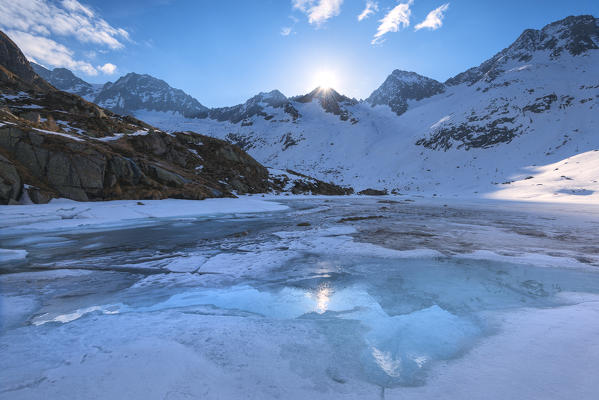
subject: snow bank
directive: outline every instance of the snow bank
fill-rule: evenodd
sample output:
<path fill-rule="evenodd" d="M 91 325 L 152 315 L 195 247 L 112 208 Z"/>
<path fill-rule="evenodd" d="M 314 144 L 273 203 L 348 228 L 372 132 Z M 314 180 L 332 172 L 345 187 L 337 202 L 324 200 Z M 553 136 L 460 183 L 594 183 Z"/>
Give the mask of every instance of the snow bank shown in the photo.
<path fill-rule="evenodd" d="M 32 231 L 49 231 L 87 228 L 105 230 L 117 229 L 124 226 L 150 224 L 159 218 L 194 217 L 204 217 L 221 214 L 240 213 L 270 212 L 284 210 L 289 207 L 273 202 L 249 198 L 227 199 L 209 199 L 200 201 L 171 199 L 161 200 L 146 200 L 142 201 L 126 200 L 99 202 L 78 202 L 61 199 L 52 201 L 48 204 L 42 205 L 21 205 L 0 207 L 0 235 L 8 235 Z"/>
<path fill-rule="evenodd" d="M 503 184 L 501 189 L 485 196 L 492 199 L 544 202 L 556 202 L 586 204 L 599 204 L 599 150 L 594 150 L 572 156 L 555 163 L 541 166 L 531 166 L 526 170 L 530 173 L 522 178 Z"/>

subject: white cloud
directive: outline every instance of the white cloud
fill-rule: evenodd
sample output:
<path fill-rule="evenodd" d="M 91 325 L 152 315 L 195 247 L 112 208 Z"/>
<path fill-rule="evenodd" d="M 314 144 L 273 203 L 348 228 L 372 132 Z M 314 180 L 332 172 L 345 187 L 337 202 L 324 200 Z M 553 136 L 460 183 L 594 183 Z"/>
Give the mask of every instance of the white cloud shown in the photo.
<path fill-rule="evenodd" d="M 359 14 L 357 18 L 359 22 L 367 18 L 379 10 L 378 3 L 374 1 L 371 0 L 367 0 L 365 8 L 360 15 Z"/>
<path fill-rule="evenodd" d="M 379 19 L 380 24 L 374 37 L 371 43 L 374 44 L 382 43 L 384 41 L 383 37 L 386 33 L 393 32 L 398 32 L 400 25 L 405 28 L 410 25 L 410 21 L 411 11 L 410 7 L 413 3 L 413 0 L 409 0 L 405 3 L 399 4 L 388 12 L 380 21 Z"/>
<path fill-rule="evenodd" d="M 124 47 L 122 40 L 129 40 L 129 35 L 124 29 L 114 27 L 98 16 L 89 8 L 84 6 L 76 0 L 63 0 L 59 2 L 52 2 L 45 0 L 0 0 L 0 27 L 6 30 L 19 31 L 46 36 L 54 35 L 63 36 L 71 36 L 81 42 L 98 44 L 107 46 L 112 49 L 119 49 Z"/>
<path fill-rule="evenodd" d="M 319 26 L 332 17 L 339 15 L 343 1 L 344 0 L 292 0 L 293 9 L 297 9 L 305 13 L 308 17 L 309 23 Z"/>
<path fill-rule="evenodd" d="M 97 70 L 90 64 L 84 61 L 78 61 L 73 58 L 73 52 L 63 45 L 58 43 L 51 39 L 41 36 L 19 31 L 6 31 L 7 35 L 12 39 L 27 56 L 31 60 L 35 62 L 56 67 L 65 67 L 75 71 L 80 71 L 90 75 L 97 75 Z"/>
<path fill-rule="evenodd" d="M 424 28 L 427 28 L 431 30 L 435 30 L 441 27 L 443 23 L 444 13 L 449 7 L 449 3 L 446 3 L 430 12 L 425 19 L 425 20 L 415 26 L 415 30 L 417 31 Z"/>
<path fill-rule="evenodd" d="M 96 68 L 101 71 L 105 74 L 110 75 L 114 74 L 117 68 L 116 65 L 115 65 L 111 63 L 107 63 L 105 64 Z"/>
<path fill-rule="evenodd" d="M 124 48 L 123 42 L 129 40 L 129 33 L 121 28 L 114 27 L 100 17 L 90 8 L 83 5 L 77 0 L 0 0 L 0 26 L 17 44 L 29 59 L 54 67 L 65 67 L 75 71 L 81 71 L 88 75 L 98 75 L 98 69 L 104 72 L 110 71 L 112 64 L 107 63 L 97 69 L 88 62 L 76 59 L 72 50 L 57 41 L 60 37 L 71 38 L 83 43 L 89 43 L 106 47 L 113 50 Z M 98 51 L 102 53 L 102 49 L 94 48 L 92 52 Z M 85 51 L 90 59 L 92 53 Z"/>

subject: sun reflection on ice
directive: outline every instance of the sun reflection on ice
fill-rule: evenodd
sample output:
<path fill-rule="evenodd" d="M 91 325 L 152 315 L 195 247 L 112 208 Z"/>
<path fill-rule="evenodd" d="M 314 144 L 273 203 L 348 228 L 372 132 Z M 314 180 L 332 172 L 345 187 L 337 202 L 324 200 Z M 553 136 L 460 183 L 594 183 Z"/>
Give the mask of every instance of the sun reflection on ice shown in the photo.
<path fill-rule="evenodd" d="M 320 314 L 322 314 L 326 312 L 328 308 L 331 298 L 334 292 L 331 286 L 327 283 L 320 284 L 316 290 L 312 291 L 306 293 L 306 296 L 316 302 L 315 307 L 315 311 Z"/>

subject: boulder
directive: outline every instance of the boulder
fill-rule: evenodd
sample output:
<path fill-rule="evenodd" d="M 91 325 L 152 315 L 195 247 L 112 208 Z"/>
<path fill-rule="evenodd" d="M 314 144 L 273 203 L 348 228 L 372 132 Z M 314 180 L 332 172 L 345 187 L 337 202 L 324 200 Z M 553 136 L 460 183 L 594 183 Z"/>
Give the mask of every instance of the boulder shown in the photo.
<path fill-rule="evenodd" d="M 380 196 L 387 195 L 388 194 L 387 190 L 378 190 L 370 188 L 363 190 L 358 192 L 357 194 L 362 195 L 376 196 Z"/>

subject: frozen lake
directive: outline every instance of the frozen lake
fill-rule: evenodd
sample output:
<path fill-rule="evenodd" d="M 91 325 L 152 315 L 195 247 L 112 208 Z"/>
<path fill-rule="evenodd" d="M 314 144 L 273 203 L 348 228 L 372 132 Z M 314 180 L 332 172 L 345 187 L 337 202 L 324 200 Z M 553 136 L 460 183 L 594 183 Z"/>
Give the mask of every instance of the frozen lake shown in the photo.
<path fill-rule="evenodd" d="M 351 398 L 361 399 L 488 398 L 597 399 L 599 383 L 595 377 L 599 358 L 599 217 L 598 209 L 491 203 L 453 204 L 415 199 L 354 197 L 280 200 L 289 209 L 259 213 L 157 218 L 126 226 L 108 228 L 71 225 L 32 230 L 1 230 L 0 249 L 25 250 L 27 257 L 5 256 L 0 265 L 0 397 L 9 399 L 88 398 L 108 399 Z"/>

